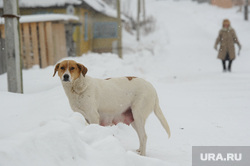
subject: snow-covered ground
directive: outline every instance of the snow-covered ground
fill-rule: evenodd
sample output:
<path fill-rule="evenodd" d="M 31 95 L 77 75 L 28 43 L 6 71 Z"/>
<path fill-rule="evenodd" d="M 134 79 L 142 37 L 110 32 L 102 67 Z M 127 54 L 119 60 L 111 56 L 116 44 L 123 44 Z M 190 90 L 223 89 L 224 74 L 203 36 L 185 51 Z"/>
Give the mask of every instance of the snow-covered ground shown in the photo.
<path fill-rule="evenodd" d="M 132 127 L 121 124 L 110 127 L 103 127 L 96 125 L 86 126 L 84 118 L 80 114 L 72 112 L 58 77 L 52 77 L 54 69 L 53 65 L 42 70 L 35 67 L 29 70 L 23 70 L 24 88 L 24 94 L 7 93 L 7 74 L 0 75 L 0 165 L 7 166 L 56 166 L 100 165 L 109 166 L 117 165 L 152 166 L 159 165 L 184 166 L 191 165 L 192 156 L 192 146 L 229 145 L 250 145 L 250 126 L 249 122 L 250 108 L 250 22 L 244 22 L 242 13 L 237 13 L 237 8 L 229 9 L 223 9 L 205 4 L 200 4 L 190 1 L 174 1 L 170 0 L 160 1 L 149 0 L 147 4 L 149 14 L 154 15 L 157 21 L 156 31 L 152 34 L 142 38 L 138 44 L 133 37 L 123 32 L 123 43 L 125 47 L 131 47 L 130 51 L 124 55 L 124 59 L 119 59 L 116 55 L 108 54 L 96 54 L 92 53 L 73 59 L 89 67 L 88 76 L 101 78 L 125 76 L 136 76 L 144 78 L 152 83 L 157 90 L 161 106 L 170 126 L 172 134 L 170 140 L 156 117 L 152 114 L 147 121 L 146 130 L 148 135 L 147 152 L 147 157 L 141 157 L 135 153 L 139 142 L 136 134 Z M 232 73 L 223 73 L 221 62 L 216 58 L 217 52 L 212 48 L 224 18 L 229 18 L 235 30 L 242 45 L 241 55 L 233 62 Z"/>

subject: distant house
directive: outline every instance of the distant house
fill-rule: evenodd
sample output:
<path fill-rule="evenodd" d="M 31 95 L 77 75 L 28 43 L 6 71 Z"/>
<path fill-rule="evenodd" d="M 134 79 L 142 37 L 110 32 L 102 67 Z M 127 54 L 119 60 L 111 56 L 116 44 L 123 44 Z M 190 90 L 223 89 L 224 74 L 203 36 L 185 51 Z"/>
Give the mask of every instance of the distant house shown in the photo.
<path fill-rule="evenodd" d="M 105 3 L 101 0 L 53 0 L 49 1 L 23 0 L 19 0 L 19 6 L 21 15 L 48 14 L 57 13 L 73 15 L 78 16 L 80 24 L 75 24 L 73 31 L 73 39 L 75 47 L 75 54 L 79 56 L 89 51 L 98 52 L 112 52 L 117 45 L 118 35 L 120 28 L 118 28 L 118 22 L 117 15 L 116 11 L 112 9 Z M 0 15 L 4 14 L 2 10 L 3 4 L 3 0 L 0 0 Z"/>
<path fill-rule="evenodd" d="M 200 3 L 206 2 L 219 7 L 226 8 L 230 8 L 234 6 L 241 5 L 243 5 L 245 2 L 245 0 L 194 0 L 192 1 L 196 1 Z"/>
<path fill-rule="evenodd" d="M 233 0 L 225 0 L 221 1 L 215 0 L 211 0 L 211 4 L 217 6 L 224 8 L 231 8 L 233 5 Z"/>

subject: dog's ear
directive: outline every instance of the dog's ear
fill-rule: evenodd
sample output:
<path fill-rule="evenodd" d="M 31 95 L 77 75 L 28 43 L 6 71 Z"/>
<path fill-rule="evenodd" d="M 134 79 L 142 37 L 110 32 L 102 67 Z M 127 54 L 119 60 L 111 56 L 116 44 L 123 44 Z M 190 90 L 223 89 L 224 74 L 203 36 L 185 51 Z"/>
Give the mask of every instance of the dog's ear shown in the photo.
<path fill-rule="evenodd" d="M 53 77 L 55 76 L 56 72 L 57 72 L 60 65 L 60 63 L 58 63 L 55 67 Z"/>
<path fill-rule="evenodd" d="M 77 63 L 78 68 L 79 68 L 82 73 L 82 74 L 85 78 L 85 76 L 88 70 L 85 66 L 79 63 Z"/>

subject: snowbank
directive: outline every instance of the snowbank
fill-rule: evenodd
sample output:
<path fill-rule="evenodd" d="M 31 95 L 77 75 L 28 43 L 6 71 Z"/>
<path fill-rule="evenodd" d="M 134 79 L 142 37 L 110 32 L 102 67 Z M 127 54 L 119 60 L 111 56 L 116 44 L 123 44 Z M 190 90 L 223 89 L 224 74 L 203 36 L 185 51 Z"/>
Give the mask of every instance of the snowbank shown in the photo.
<path fill-rule="evenodd" d="M 84 118 L 79 113 L 74 113 L 67 118 L 58 116 L 57 118 L 42 122 L 32 130 L 24 133 L 16 134 L 12 137 L 2 138 L 0 144 L 0 164 L 5 166 L 30 165 L 44 166 L 45 165 L 51 166 L 58 165 L 62 166 L 75 165 L 124 165 L 122 166 L 130 165 L 134 166 L 141 165 L 156 165 L 160 166 L 165 164 L 162 161 L 138 156 L 134 153 L 126 151 L 121 145 L 117 138 L 114 137 L 111 129 L 102 127 L 95 125 L 85 126 Z"/>

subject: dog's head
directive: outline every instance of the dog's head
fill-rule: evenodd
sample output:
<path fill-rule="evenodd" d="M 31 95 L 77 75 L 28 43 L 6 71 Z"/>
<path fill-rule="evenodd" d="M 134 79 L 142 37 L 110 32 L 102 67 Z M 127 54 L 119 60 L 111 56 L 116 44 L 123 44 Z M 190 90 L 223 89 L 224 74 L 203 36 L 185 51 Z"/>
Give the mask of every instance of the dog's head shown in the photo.
<path fill-rule="evenodd" d="M 85 66 L 72 60 L 65 60 L 59 63 L 55 66 L 53 78 L 55 75 L 57 71 L 58 73 L 59 78 L 60 76 L 61 81 L 66 82 L 71 82 L 75 80 L 80 77 L 81 73 L 85 78 L 85 76 L 88 70 Z"/>

